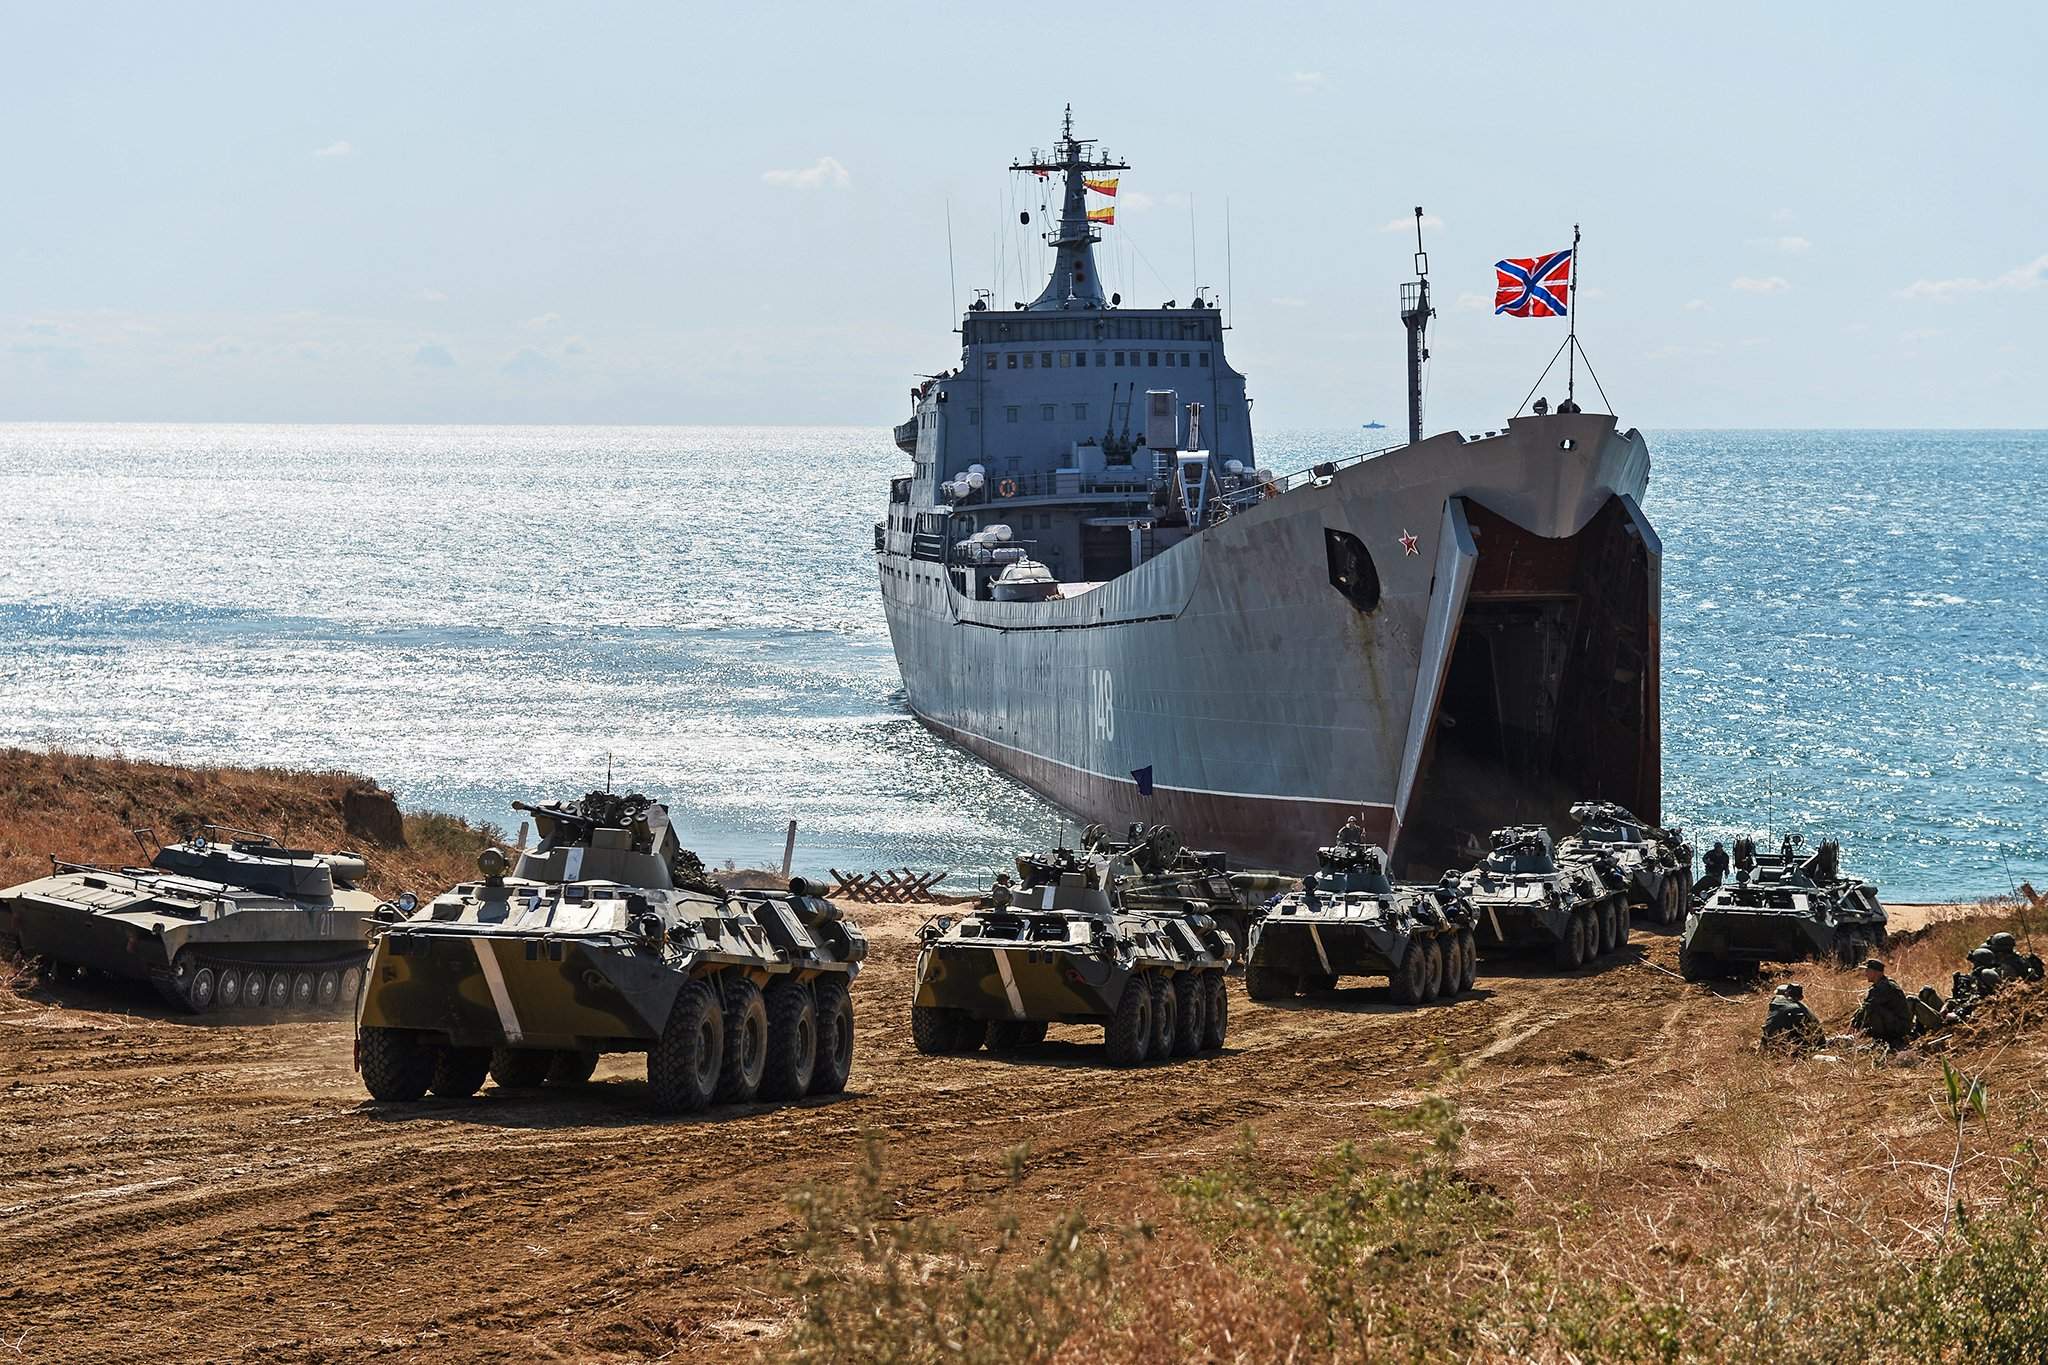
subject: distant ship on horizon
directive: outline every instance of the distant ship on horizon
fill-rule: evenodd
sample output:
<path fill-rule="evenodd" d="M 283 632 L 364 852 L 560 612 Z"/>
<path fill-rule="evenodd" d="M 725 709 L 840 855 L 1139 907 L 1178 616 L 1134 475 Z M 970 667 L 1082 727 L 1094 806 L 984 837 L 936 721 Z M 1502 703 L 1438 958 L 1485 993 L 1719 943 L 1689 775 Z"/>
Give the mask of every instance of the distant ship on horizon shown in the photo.
<path fill-rule="evenodd" d="M 1347 816 L 1357 815 L 1405 872 L 1426 873 L 1468 859 L 1494 827 L 1523 820 L 1562 821 L 1572 800 L 1613 799 L 1650 821 L 1660 819 L 1660 541 L 1640 507 L 1651 464 L 1643 436 L 1570 401 L 1478 436 L 1421 434 L 1421 370 L 1430 306 L 1426 256 L 1400 296 L 1408 338 L 1408 443 L 1283 475 L 1258 464 L 1244 377 L 1228 364 L 1221 311 L 1203 299 L 1136 308 L 1102 290 L 1087 194 L 1123 165 L 1072 134 L 1071 111 L 1057 143 L 1011 166 L 1062 185 L 1049 280 L 1035 299 L 1003 312 L 978 299 L 961 318 L 959 366 L 914 388 L 912 416 L 894 434 L 912 469 L 890 481 L 886 516 L 874 526 L 879 587 L 909 706 L 925 724 L 1088 821 L 1171 823 L 1188 843 L 1283 867 L 1306 867 Z"/>

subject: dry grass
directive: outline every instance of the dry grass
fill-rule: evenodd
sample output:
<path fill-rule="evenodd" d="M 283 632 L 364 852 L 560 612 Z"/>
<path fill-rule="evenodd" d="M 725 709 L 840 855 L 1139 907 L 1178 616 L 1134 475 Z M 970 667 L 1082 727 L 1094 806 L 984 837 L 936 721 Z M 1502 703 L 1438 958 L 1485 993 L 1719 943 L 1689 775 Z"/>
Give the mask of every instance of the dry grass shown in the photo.
<path fill-rule="evenodd" d="M 384 848 L 348 828 L 341 813 L 346 795 L 380 791 L 369 779 L 349 773 L 240 768 L 196 768 L 126 759 L 18 749 L 0 749 L 0 887 L 48 874 L 51 856 L 79 862 L 134 866 L 143 856 L 129 830 L 146 827 L 167 842 L 203 822 L 223 824 L 269 833 L 289 844 L 324 851 L 353 849 L 364 854 L 371 868 L 366 888 L 389 897 L 406 888 L 427 896 L 473 872 L 475 853 L 502 833 L 435 812 L 404 815 L 405 847 Z"/>

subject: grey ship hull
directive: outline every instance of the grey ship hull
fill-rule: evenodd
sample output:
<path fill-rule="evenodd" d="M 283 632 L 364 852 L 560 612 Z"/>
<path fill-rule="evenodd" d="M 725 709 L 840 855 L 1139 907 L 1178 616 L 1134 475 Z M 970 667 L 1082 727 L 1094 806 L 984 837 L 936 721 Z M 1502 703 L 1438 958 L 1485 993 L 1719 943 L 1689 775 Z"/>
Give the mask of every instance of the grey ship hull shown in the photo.
<path fill-rule="evenodd" d="M 1473 440 L 1447 433 L 1341 468 L 1226 519 L 1093 590 L 1052 602 L 976 601 L 954 589 L 943 566 L 892 549 L 882 555 L 881 592 L 910 707 L 926 724 L 1084 819 L 1170 823 L 1192 844 L 1287 868 L 1308 867 L 1346 815 L 1356 813 L 1406 872 L 1428 872 L 1475 857 L 1491 828 L 1521 820 L 1561 821 L 1571 800 L 1612 798 L 1653 821 L 1660 819 L 1659 616 L 1661 545 L 1640 509 L 1650 464 L 1644 440 L 1605 415 L 1572 413 L 1515 419 L 1502 435 Z M 1364 607 L 1334 583 L 1343 535 L 1365 547 L 1379 581 L 1378 601 Z M 1142 796 L 1134 771 L 1150 767 L 1155 790 Z"/>

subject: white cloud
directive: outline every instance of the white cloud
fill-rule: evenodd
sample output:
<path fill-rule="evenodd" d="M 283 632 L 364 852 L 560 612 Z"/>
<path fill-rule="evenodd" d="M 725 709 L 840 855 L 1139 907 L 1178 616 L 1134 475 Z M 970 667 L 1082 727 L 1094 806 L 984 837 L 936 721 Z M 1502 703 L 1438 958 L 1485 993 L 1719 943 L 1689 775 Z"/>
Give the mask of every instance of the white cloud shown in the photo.
<path fill-rule="evenodd" d="M 1730 287 L 1736 291 L 1757 294 L 1770 294 L 1784 292 L 1791 288 L 1789 281 L 1780 276 L 1759 277 L 1741 276 L 1733 280 Z"/>
<path fill-rule="evenodd" d="M 1324 73 L 1318 71 L 1310 72 L 1296 71 L 1289 78 L 1290 83 L 1296 90 L 1304 92 L 1314 92 L 1323 88 L 1326 81 Z"/>
<path fill-rule="evenodd" d="M 822 156 L 811 166 L 798 169 L 773 169 L 763 172 L 762 178 L 767 184 L 788 188 L 807 190 L 824 187 L 845 188 L 850 182 L 850 174 L 845 166 L 832 156 Z"/>
<path fill-rule="evenodd" d="M 530 330 L 546 330 L 561 320 L 560 315 L 554 312 L 548 312 L 526 320 L 523 325 Z"/>
<path fill-rule="evenodd" d="M 345 140 L 337 140 L 323 147 L 316 150 L 311 154 L 317 158 L 333 158 L 348 157 L 354 155 L 354 150 L 351 143 Z"/>
<path fill-rule="evenodd" d="M 1785 235 L 1777 238 L 1774 244 L 1778 251 L 1789 254 L 1800 254 L 1809 251 L 1812 244 L 1806 237 L 1797 235 Z"/>
<path fill-rule="evenodd" d="M 1685 311 L 1694 312 L 1711 311 L 1711 306 L 1705 299 L 1695 298 L 1688 301 L 1684 306 Z"/>
<path fill-rule="evenodd" d="M 420 297 L 422 301 L 433 303 L 447 302 L 448 297 L 442 290 L 432 288 L 422 289 Z"/>
<path fill-rule="evenodd" d="M 1388 221 L 1381 230 L 1388 233 L 1401 232 L 1412 232 L 1416 224 L 1416 218 L 1411 214 Z M 1425 214 L 1420 221 L 1423 229 L 1437 229 L 1443 226 L 1441 218 L 1433 214 Z"/>
<path fill-rule="evenodd" d="M 1948 299 L 1969 293 L 2030 291 L 2048 283 L 2048 255 L 2042 255 L 2028 263 L 1990 280 L 1968 277 L 1939 280 L 1919 280 L 1899 291 L 1900 297 L 1915 298 Z"/>

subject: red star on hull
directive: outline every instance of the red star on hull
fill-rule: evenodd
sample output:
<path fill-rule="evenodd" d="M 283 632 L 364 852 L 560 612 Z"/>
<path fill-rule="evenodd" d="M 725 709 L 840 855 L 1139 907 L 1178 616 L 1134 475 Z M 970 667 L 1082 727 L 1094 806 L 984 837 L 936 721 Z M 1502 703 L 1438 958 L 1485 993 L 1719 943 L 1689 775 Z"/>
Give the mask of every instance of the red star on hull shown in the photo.
<path fill-rule="evenodd" d="M 1405 555 L 1410 556 L 1415 556 L 1419 554 L 1419 538 L 1404 528 L 1399 540 Z"/>

